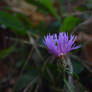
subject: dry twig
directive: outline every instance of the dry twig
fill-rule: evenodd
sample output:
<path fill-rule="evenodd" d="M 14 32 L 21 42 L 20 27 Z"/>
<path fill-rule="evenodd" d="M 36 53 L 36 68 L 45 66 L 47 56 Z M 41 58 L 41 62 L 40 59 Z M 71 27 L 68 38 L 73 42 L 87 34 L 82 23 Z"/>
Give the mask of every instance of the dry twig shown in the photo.
<path fill-rule="evenodd" d="M 90 17 L 85 21 L 77 26 L 73 31 L 73 33 L 78 32 L 79 29 L 84 26 L 90 23 L 92 23 L 92 16 Z"/>

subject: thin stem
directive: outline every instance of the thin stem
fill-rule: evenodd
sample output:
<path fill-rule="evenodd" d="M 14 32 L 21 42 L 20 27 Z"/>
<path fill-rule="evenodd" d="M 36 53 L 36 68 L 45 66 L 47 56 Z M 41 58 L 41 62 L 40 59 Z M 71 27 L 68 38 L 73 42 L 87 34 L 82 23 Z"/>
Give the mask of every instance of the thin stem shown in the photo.
<path fill-rule="evenodd" d="M 73 87 L 73 80 L 72 76 L 73 70 L 72 64 L 68 56 L 67 55 L 66 60 L 69 70 L 68 80 L 71 90 Z"/>
<path fill-rule="evenodd" d="M 68 79 L 69 87 L 68 88 L 70 89 L 70 92 L 72 92 L 73 88 L 73 76 L 72 78 L 73 69 L 72 64 L 68 56 L 62 56 L 62 61 L 64 73 L 64 78 L 66 76 L 65 73 L 68 67 L 68 71 L 70 71 L 66 74 L 68 74 Z M 60 66 L 61 64 L 60 61 L 58 66 L 61 68 Z M 69 92 L 69 91 L 68 91 L 68 92 Z"/>

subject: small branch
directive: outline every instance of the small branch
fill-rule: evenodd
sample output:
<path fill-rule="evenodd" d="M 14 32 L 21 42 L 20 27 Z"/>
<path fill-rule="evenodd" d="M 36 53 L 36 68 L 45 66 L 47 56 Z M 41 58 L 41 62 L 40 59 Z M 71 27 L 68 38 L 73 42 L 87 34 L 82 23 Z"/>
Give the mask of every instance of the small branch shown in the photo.
<path fill-rule="evenodd" d="M 33 46 L 30 52 L 24 65 L 20 73 L 20 77 L 21 76 L 24 70 L 30 59 L 32 55 L 33 49 L 34 49 Z"/>
<path fill-rule="evenodd" d="M 34 45 L 32 43 L 26 40 L 14 38 L 12 37 L 7 37 L 9 36 L 5 37 L 5 39 L 9 39 L 9 40 L 23 44 L 30 45 Z M 42 46 L 38 44 L 37 44 L 36 46 L 38 47 L 45 48 L 47 48 Z"/>
<path fill-rule="evenodd" d="M 30 82 L 24 90 L 23 92 L 27 92 L 30 87 L 40 78 L 38 77 L 35 78 L 35 79 Z"/>
<path fill-rule="evenodd" d="M 73 33 L 78 32 L 78 29 L 90 23 L 92 23 L 92 16 L 90 17 L 85 21 L 77 26 L 73 31 Z"/>
<path fill-rule="evenodd" d="M 70 13 L 66 13 L 62 16 L 64 17 L 71 16 L 80 16 L 86 14 L 92 14 L 92 11 L 79 12 L 80 11 L 76 12 Z"/>
<path fill-rule="evenodd" d="M 25 44 L 32 45 L 29 41 L 21 39 L 19 39 L 11 37 L 5 37 L 5 39 L 9 39 L 9 40 L 21 43 Z"/>
<path fill-rule="evenodd" d="M 39 50 L 37 47 L 37 45 L 34 39 L 35 38 L 32 38 L 29 34 L 31 33 L 27 32 L 29 39 L 30 43 L 32 43 L 32 45 L 33 45 L 36 52 L 41 59 L 41 60 L 45 60 L 44 59 Z"/>

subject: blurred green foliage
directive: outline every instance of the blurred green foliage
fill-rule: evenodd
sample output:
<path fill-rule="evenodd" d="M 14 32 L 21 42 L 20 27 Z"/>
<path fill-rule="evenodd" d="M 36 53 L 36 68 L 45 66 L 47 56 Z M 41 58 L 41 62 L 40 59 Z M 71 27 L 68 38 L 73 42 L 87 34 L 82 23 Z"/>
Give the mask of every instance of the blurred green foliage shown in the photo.
<path fill-rule="evenodd" d="M 60 32 L 71 32 L 80 21 L 80 19 L 76 17 L 72 16 L 67 16 L 69 17 L 66 17 L 61 25 L 60 30 Z"/>
<path fill-rule="evenodd" d="M 54 7 L 53 8 L 52 0 L 40 0 L 40 1 L 45 7 L 49 9 L 52 14 L 57 18 L 58 18 L 57 12 L 56 11 Z"/>
<path fill-rule="evenodd" d="M 46 15 L 45 11 L 46 13 L 47 11 L 48 12 L 52 14 L 57 20 L 59 17 L 56 10 L 53 6 L 52 0 L 37 0 L 39 1 L 31 0 L 25 0 L 31 4 L 35 5 L 39 8 L 37 9 L 43 10 Z"/>
<path fill-rule="evenodd" d="M 75 9 L 79 11 L 84 11 L 88 9 L 85 7 L 79 6 Z"/>
<path fill-rule="evenodd" d="M 10 47 L 10 48 L 5 49 L 1 51 L 0 52 L 0 59 L 3 59 L 10 55 L 15 49 L 14 47 Z"/>
<path fill-rule="evenodd" d="M 14 16 L 11 14 L 6 12 L 0 11 L 0 24 L 4 24 L 6 27 L 11 29 L 11 30 L 23 35 L 27 34 L 26 33 L 26 29 L 25 26 L 22 21 L 15 16 Z"/>

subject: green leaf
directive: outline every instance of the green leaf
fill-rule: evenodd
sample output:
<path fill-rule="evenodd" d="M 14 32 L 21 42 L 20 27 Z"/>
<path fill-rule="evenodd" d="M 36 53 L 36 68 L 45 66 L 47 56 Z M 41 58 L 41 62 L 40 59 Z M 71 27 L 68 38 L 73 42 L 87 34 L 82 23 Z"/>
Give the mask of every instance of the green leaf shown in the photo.
<path fill-rule="evenodd" d="M 25 26 L 20 19 L 19 19 L 15 16 L 13 16 L 13 15 L 6 12 L 0 11 L 0 24 L 3 24 L 7 27 L 11 29 L 11 30 L 16 32 L 17 33 L 22 34 L 20 35 L 25 35 L 26 34 L 26 30 Z"/>
<path fill-rule="evenodd" d="M 14 47 L 10 47 L 10 48 L 2 50 L 1 52 L 0 50 L 0 59 L 2 59 L 6 57 L 14 51 Z"/>
<path fill-rule="evenodd" d="M 70 16 L 69 16 L 65 18 L 63 23 L 60 28 L 60 32 L 71 32 L 74 28 L 80 21 L 80 19 L 76 17 Z"/>
<path fill-rule="evenodd" d="M 52 0 L 40 0 L 41 3 L 47 8 L 48 8 L 51 13 L 57 18 L 58 18 L 58 16 L 55 8 L 53 7 Z"/>
<path fill-rule="evenodd" d="M 73 60 L 72 65 L 73 63 L 73 68 L 75 73 L 79 74 L 80 73 L 84 70 L 84 66 L 82 65 L 78 62 Z"/>
<path fill-rule="evenodd" d="M 39 0 L 27 0 L 25 1 L 32 5 L 34 5 L 38 7 L 37 9 L 40 10 L 38 9 L 43 10 L 47 10 L 45 6 L 44 8 L 44 5 L 39 2 Z"/>

